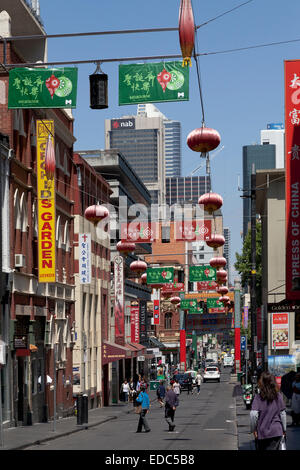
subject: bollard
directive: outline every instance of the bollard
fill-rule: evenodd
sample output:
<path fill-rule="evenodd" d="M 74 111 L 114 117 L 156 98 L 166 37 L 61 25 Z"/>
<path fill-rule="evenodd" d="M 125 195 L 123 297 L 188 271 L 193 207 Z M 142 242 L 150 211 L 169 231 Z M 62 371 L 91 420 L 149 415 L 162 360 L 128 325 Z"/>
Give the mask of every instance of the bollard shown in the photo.
<path fill-rule="evenodd" d="M 82 422 L 84 423 L 88 423 L 88 395 L 84 394 L 82 397 L 83 403 L 82 407 L 83 409 L 83 417 Z"/>
<path fill-rule="evenodd" d="M 83 398 L 82 394 L 78 394 L 76 399 L 77 401 L 77 425 L 82 425 L 83 423 Z"/>

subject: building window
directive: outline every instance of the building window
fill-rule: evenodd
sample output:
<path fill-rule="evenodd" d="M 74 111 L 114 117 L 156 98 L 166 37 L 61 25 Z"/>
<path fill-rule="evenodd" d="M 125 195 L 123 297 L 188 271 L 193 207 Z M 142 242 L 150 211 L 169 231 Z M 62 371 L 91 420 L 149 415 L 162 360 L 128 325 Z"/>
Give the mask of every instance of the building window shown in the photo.
<path fill-rule="evenodd" d="M 165 319 L 164 326 L 166 330 L 168 329 L 172 329 L 172 314 L 171 312 L 167 312 L 165 315 Z"/>
<path fill-rule="evenodd" d="M 161 229 L 161 237 L 162 243 L 170 243 L 170 227 L 169 225 L 167 226 L 162 226 Z"/>

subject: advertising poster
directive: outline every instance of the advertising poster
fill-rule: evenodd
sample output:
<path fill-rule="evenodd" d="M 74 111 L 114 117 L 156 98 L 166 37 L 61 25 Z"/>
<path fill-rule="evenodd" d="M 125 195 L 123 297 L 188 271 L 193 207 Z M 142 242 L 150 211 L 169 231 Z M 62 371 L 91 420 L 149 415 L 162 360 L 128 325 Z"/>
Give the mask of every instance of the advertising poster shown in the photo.
<path fill-rule="evenodd" d="M 173 282 L 174 278 L 174 268 L 172 267 L 166 267 L 164 268 L 147 268 L 147 284 L 151 285 L 154 284 L 162 284 L 166 283 Z"/>
<path fill-rule="evenodd" d="M 189 267 L 189 281 L 192 282 L 212 281 L 216 281 L 216 269 L 211 267 L 210 265 L 199 266 L 193 265 Z"/>
<path fill-rule="evenodd" d="M 208 240 L 211 236 L 211 220 L 193 220 L 191 221 L 185 220 L 183 221 L 177 221 L 175 224 L 175 239 L 178 241 L 193 241 Z"/>
<path fill-rule="evenodd" d="M 158 299 L 154 299 L 156 300 L 153 300 L 153 309 L 154 325 L 159 325 L 160 321 L 160 301 Z"/>
<path fill-rule="evenodd" d="M 268 357 L 268 368 L 269 372 L 277 377 L 281 377 L 290 371 L 295 371 L 296 369 L 296 359 L 294 355 L 271 355 L 269 356 Z"/>
<path fill-rule="evenodd" d="M 91 233 L 84 233 L 79 235 L 79 276 L 80 284 L 91 284 Z"/>
<path fill-rule="evenodd" d="M 172 101 L 189 101 L 189 67 L 182 67 L 181 62 L 177 61 L 172 62 L 165 62 L 137 64 L 119 65 L 119 105 L 127 105 L 141 103 L 169 102 Z"/>
<path fill-rule="evenodd" d="M 279 312 L 277 313 L 272 313 L 272 349 L 285 349 L 289 348 L 289 314 L 286 312 Z"/>
<path fill-rule="evenodd" d="M 121 223 L 121 241 L 130 241 L 136 243 L 149 243 L 154 241 L 159 238 L 159 233 L 158 229 L 160 225 L 154 222 L 147 222 L 133 221 L 129 223 Z"/>
<path fill-rule="evenodd" d="M 37 189 L 38 211 L 38 264 L 39 268 L 38 275 L 40 283 L 51 283 L 56 281 L 56 242 L 55 238 L 56 234 L 55 205 L 55 178 L 48 180 L 44 171 L 46 144 L 50 132 L 52 141 L 54 141 L 54 120 L 37 120 L 36 130 L 37 136 Z"/>
<path fill-rule="evenodd" d="M 8 105 L 8 109 L 29 108 L 76 108 L 77 82 L 78 69 L 72 67 L 44 69 L 45 68 L 20 68 L 9 70 L 9 82 Z"/>

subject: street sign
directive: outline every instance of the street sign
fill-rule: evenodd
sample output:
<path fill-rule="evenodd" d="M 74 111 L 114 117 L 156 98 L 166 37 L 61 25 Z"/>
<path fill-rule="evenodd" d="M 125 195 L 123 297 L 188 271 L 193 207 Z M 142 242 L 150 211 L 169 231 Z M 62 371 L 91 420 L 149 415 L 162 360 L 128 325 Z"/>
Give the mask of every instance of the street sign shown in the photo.
<path fill-rule="evenodd" d="M 180 303 L 180 309 L 185 310 L 187 310 L 191 308 L 196 308 L 197 306 L 197 299 L 182 299 Z"/>
<path fill-rule="evenodd" d="M 241 336 L 241 351 L 245 351 L 246 349 L 247 340 L 246 336 Z"/>
<path fill-rule="evenodd" d="M 191 282 L 212 281 L 216 281 L 216 269 L 211 267 L 210 265 L 198 266 L 191 265 L 193 266 L 189 266 L 189 281 Z"/>
<path fill-rule="evenodd" d="M 173 282 L 174 276 L 174 268 L 172 267 L 166 267 L 164 268 L 147 268 L 147 283 L 148 285 L 157 284 L 162 284 L 166 283 Z"/>

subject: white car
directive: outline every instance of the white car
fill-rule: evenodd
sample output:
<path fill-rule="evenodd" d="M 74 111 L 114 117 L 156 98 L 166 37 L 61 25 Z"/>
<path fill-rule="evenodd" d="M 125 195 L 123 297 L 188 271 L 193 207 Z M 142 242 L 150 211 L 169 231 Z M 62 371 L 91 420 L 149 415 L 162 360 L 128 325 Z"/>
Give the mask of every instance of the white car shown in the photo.
<path fill-rule="evenodd" d="M 203 382 L 205 382 L 209 380 L 218 380 L 216 381 L 220 382 L 220 372 L 218 367 L 214 366 L 209 366 L 205 368 L 203 376 Z"/>

